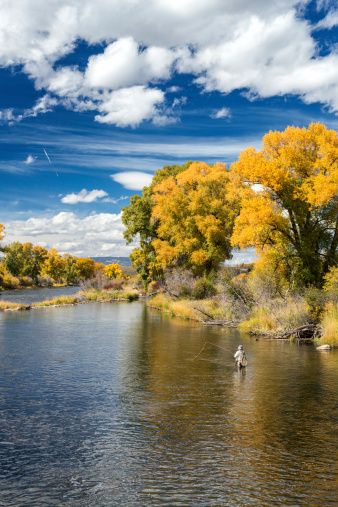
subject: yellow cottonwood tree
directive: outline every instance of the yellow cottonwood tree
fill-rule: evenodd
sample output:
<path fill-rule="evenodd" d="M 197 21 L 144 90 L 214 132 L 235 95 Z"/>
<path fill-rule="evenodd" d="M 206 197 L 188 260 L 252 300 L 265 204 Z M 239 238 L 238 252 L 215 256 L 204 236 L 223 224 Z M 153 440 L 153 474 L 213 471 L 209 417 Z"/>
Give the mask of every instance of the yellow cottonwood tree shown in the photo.
<path fill-rule="evenodd" d="M 0 225 L 0 242 L 4 237 L 4 230 L 5 228 L 3 224 L 1 222 Z"/>
<path fill-rule="evenodd" d="M 158 221 L 157 238 L 151 242 L 155 250 L 156 260 L 162 267 L 182 265 L 187 268 L 192 268 L 196 274 L 202 274 L 218 268 L 220 263 L 231 256 L 231 250 L 230 239 L 232 232 L 234 220 L 238 213 L 238 201 L 237 196 L 233 191 L 233 184 L 229 172 L 224 164 L 217 164 L 213 166 L 198 162 L 194 162 L 184 171 L 168 177 L 156 185 L 153 191 L 152 199 L 155 205 L 152 211 L 152 220 Z"/>
<path fill-rule="evenodd" d="M 120 265 L 117 263 L 106 265 L 104 270 L 109 279 L 116 278 L 121 278 L 122 276 L 122 271 Z"/>
<path fill-rule="evenodd" d="M 298 276 L 306 285 L 311 284 L 321 285 L 323 277 L 330 267 L 338 262 L 338 136 L 336 131 L 327 129 L 323 124 L 313 123 L 307 128 L 288 127 L 284 132 L 270 132 L 264 136 L 262 149 L 257 151 L 253 148 L 249 148 L 240 154 L 239 159 L 232 166 L 233 173 L 247 186 L 242 192 L 241 211 L 235 222 L 232 245 L 243 249 L 253 245 L 258 250 L 274 249 L 279 258 L 290 270 L 297 268 Z"/>

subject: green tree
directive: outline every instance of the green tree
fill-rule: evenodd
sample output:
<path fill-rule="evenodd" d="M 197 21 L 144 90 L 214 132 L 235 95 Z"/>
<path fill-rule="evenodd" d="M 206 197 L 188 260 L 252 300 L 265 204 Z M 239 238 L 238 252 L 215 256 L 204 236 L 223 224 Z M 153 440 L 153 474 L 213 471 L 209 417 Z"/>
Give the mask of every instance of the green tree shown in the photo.
<path fill-rule="evenodd" d="M 65 254 L 64 256 L 63 254 L 64 266 L 63 275 L 67 284 L 68 285 L 69 285 L 73 284 L 80 275 L 80 272 L 77 263 L 77 258 L 69 254 Z"/>
<path fill-rule="evenodd" d="M 130 198 L 130 204 L 122 209 L 122 221 L 126 228 L 124 236 L 128 245 L 135 241 L 139 241 L 139 246 L 135 248 L 130 256 L 133 265 L 139 274 L 145 285 L 147 285 L 151 278 L 156 278 L 161 276 L 162 272 L 157 263 L 154 249 L 152 242 L 157 236 L 157 232 L 159 221 L 151 217 L 154 206 L 152 198 L 154 187 L 164 179 L 172 175 L 176 175 L 189 167 L 192 162 L 190 161 L 182 166 L 176 165 L 171 166 L 167 165 L 157 171 L 154 176 L 151 185 L 143 188 L 142 196 L 136 195 Z"/>

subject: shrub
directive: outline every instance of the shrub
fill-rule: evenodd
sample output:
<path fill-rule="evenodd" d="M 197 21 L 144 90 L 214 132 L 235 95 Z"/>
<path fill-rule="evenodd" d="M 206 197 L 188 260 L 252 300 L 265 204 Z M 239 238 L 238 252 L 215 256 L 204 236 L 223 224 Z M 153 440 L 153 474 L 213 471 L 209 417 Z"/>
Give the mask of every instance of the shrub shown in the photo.
<path fill-rule="evenodd" d="M 19 283 L 19 279 L 15 277 L 8 273 L 5 273 L 3 276 L 2 284 L 5 289 L 14 289 L 18 288 L 20 281 Z"/>
<path fill-rule="evenodd" d="M 208 280 L 205 278 L 201 278 L 195 282 L 192 291 L 192 297 L 195 299 L 205 299 L 212 296 L 216 295 L 217 291 L 216 287 Z"/>
<path fill-rule="evenodd" d="M 148 286 L 148 290 L 147 290 L 149 294 L 151 294 L 157 292 L 161 289 L 162 285 L 159 281 L 152 281 Z"/>
<path fill-rule="evenodd" d="M 306 303 L 308 304 L 311 316 L 311 320 L 314 322 L 318 322 L 321 317 L 323 313 L 330 296 L 329 292 L 324 291 L 319 289 L 315 287 L 308 287 L 306 290 L 304 295 Z"/>
<path fill-rule="evenodd" d="M 26 287 L 32 285 L 33 281 L 32 278 L 31 278 L 27 276 L 24 276 L 19 279 L 20 281 L 20 285 L 24 287 Z"/>
<path fill-rule="evenodd" d="M 44 275 L 46 276 L 39 276 L 38 279 L 38 283 L 40 286 L 47 287 L 52 287 L 54 284 L 54 280 L 48 275 Z"/>
<path fill-rule="evenodd" d="M 131 302 L 139 299 L 139 297 L 138 293 L 127 293 L 126 296 L 127 299 Z"/>
<path fill-rule="evenodd" d="M 321 324 L 323 328 L 323 334 L 320 341 L 320 344 L 327 344 L 333 347 L 338 347 L 338 306 L 332 303 L 329 303 L 326 308 L 326 310 L 323 318 Z"/>
<path fill-rule="evenodd" d="M 107 291 L 110 290 L 116 290 L 118 291 L 123 289 L 122 284 L 121 282 L 111 282 L 107 284 L 102 288 Z"/>

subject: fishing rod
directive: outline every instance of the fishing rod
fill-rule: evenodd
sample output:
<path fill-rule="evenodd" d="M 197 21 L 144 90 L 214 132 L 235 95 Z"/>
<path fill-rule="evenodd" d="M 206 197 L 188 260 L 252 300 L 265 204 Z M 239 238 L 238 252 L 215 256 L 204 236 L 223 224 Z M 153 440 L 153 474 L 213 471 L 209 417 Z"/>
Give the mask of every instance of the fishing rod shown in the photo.
<path fill-rule="evenodd" d="M 223 350 L 227 351 L 232 354 L 234 353 L 228 349 L 227 349 L 216 344 L 211 342 L 206 341 L 203 346 L 201 350 L 195 357 L 191 359 L 192 361 L 196 359 L 202 352 L 207 344 L 210 344 L 215 346 Z"/>

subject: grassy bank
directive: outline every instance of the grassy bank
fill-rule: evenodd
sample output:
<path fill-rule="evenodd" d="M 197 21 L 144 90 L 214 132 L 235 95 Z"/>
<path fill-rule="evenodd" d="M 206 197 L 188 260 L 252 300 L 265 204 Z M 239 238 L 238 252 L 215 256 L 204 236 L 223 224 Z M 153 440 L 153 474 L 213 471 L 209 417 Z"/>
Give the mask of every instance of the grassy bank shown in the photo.
<path fill-rule="evenodd" d="M 61 296 L 52 299 L 37 303 L 33 303 L 32 307 L 40 307 L 55 306 L 72 305 L 76 304 L 80 301 L 79 300 L 78 296 Z"/>
<path fill-rule="evenodd" d="M 4 311 L 15 310 L 29 310 L 31 305 L 13 303 L 2 301 L 0 303 L 0 310 Z"/>
<path fill-rule="evenodd" d="M 75 305 L 80 303 L 93 301 L 102 302 L 125 301 L 134 301 L 139 299 L 139 294 L 137 290 L 131 289 L 127 291 L 105 291 L 93 290 L 70 296 L 61 296 L 41 302 L 34 303 L 31 305 L 14 303 L 3 301 L 0 302 L 0 311 L 28 310 L 34 308 L 39 308 L 57 306 Z"/>
<path fill-rule="evenodd" d="M 108 302 L 119 301 L 134 301 L 139 299 L 139 294 L 137 290 L 130 289 L 126 291 L 113 291 L 95 290 L 85 291 L 81 292 L 81 296 L 87 301 Z"/>
<path fill-rule="evenodd" d="M 262 305 L 255 305 L 251 310 L 243 311 L 241 317 L 227 302 L 213 298 L 204 300 L 172 299 L 167 294 L 158 294 L 148 301 L 147 306 L 167 313 L 174 317 L 212 323 L 222 323 L 226 326 L 235 324 L 240 331 L 258 335 L 267 335 L 276 338 L 295 329 L 314 325 L 310 307 L 305 300 L 299 297 L 295 298 L 290 298 L 286 301 L 282 300 L 275 300 Z M 338 347 L 338 306 L 329 303 L 325 308 L 316 328 L 317 332 L 321 334 L 321 338 L 316 338 L 315 342 L 317 345 L 328 344 L 334 347 Z M 298 337 L 291 333 L 288 337 L 292 340 Z"/>

